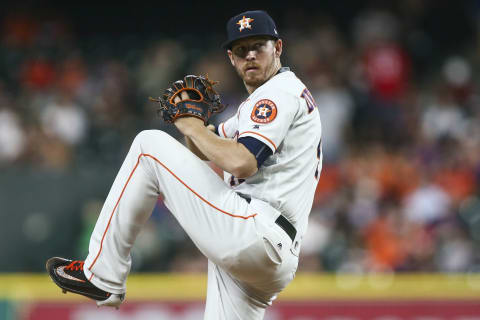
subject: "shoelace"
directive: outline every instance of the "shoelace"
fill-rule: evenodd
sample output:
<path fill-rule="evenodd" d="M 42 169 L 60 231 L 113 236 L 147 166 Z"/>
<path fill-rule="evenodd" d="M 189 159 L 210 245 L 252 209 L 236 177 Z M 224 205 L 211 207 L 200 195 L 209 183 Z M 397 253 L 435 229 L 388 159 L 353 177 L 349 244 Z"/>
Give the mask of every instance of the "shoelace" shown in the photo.
<path fill-rule="evenodd" d="M 65 267 L 65 270 L 78 271 L 80 270 L 83 271 L 84 261 L 76 260 L 74 261 L 72 261 L 69 265 Z"/>

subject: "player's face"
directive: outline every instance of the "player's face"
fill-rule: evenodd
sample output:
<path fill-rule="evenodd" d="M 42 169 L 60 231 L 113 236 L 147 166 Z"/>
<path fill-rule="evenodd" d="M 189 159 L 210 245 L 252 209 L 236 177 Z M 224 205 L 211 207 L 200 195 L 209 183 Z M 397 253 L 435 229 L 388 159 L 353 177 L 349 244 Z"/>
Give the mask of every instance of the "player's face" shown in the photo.
<path fill-rule="evenodd" d="M 279 58 L 282 50 L 282 40 L 273 40 L 267 37 L 251 37 L 244 39 L 240 39 L 233 43 L 231 50 L 227 50 L 232 64 L 241 78 L 242 78 L 247 87 L 257 88 L 273 76 L 280 66 L 280 62 Z"/>

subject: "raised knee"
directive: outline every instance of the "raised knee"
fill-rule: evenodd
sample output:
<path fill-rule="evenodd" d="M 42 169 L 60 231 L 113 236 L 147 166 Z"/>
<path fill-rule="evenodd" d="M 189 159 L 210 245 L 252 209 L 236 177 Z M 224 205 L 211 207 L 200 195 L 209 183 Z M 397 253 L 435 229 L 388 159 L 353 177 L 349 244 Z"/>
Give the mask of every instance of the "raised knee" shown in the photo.
<path fill-rule="evenodd" d="M 159 140 L 164 140 L 170 138 L 170 135 L 165 132 L 161 130 L 144 130 L 140 132 L 139 132 L 135 138 L 133 143 L 137 143 L 141 145 L 147 144 L 147 145 L 152 142 L 157 142 L 158 144 Z"/>

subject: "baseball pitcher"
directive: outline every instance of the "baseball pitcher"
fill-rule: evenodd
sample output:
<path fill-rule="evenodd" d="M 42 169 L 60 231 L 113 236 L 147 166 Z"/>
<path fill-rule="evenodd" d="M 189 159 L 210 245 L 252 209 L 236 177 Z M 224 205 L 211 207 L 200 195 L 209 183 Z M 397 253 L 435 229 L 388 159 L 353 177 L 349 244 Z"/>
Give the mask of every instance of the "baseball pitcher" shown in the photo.
<path fill-rule="evenodd" d="M 263 319 L 266 308 L 295 276 L 302 237 L 306 230 L 315 191 L 322 167 L 321 126 L 319 113 L 312 96 L 304 84 L 288 68 L 281 65 L 282 41 L 272 18 L 265 11 L 247 11 L 231 18 L 227 23 L 227 40 L 223 45 L 233 66 L 242 80 L 250 96 L 239 106 L 235 115 L 215 128 L 208 123 L 209 116 L 223 109 L 219 95 L 213 88 L 215 82 L 205 77 L 191 75 L 173 83 L 157 101 L 161 117 L 178 128 L 186 138 L 186 147 L 161 130 L 142 131 L 136 136 L 107 197 L 90 240 L 89 253 L 85 260 L 72 260 L 54 257 L 47 261 L 47 269 L 54 282 L 65 292 L 73 292 L 94 299 L 99 306 L 119 306 L 125 298 L 127 277 L 131 266 L 130 251 L 139 232 L 151 214 L 159 196 L 199 249 L 208 259 L 208 285 L 204 319 L 248 320 Z M 224 170 L 223 182 L 203 160 L 212 161 Z"/>

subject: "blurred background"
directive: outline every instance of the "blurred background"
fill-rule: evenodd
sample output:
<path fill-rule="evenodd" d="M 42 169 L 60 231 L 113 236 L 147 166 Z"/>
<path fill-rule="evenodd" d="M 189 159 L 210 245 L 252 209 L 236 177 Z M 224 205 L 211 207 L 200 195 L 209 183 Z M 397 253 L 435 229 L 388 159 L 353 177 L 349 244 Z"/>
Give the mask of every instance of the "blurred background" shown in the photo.
<path fill-rule="evenodd" d="M 212 120 L 216 124 L 230 117 L 248 95 L 220 46 L 224 39 L 225 22 L 232 16 L 245 10 L 264 9 L 271 14 L 284 41 L 283 65 L 290 67 L 312 92 L 321 114 L 324 146 L 324 165 L 302 250 L 299 271 L 320 274 L 422 274 L 429 273 L 474 275 L 480 272 L 480 0 L 443 1 L 425 0 L 384 1 L 324 1 L 273 1 L 232 3 L 216 2 L 118 3 L 114 4 L 49 1 L 1 2 L 0 10 L 0 272 L 44 272 L 44 262 L 50 256 L 65 256 L 83 259 L 88 251 L 88 240 L 103 202 L 133 138 L 141 129 L 161 129 L 180 139 L 179 132 L 156 117 L 156 105 L 148 101 L 148 96 L 159 96 L 171 82 L 188 74 L 207 73 L 219 82 L 218 89 L 229 108 Z M 206 272 L 206 261 L 160 201 L 133 249 L 133 272 Z"/>

